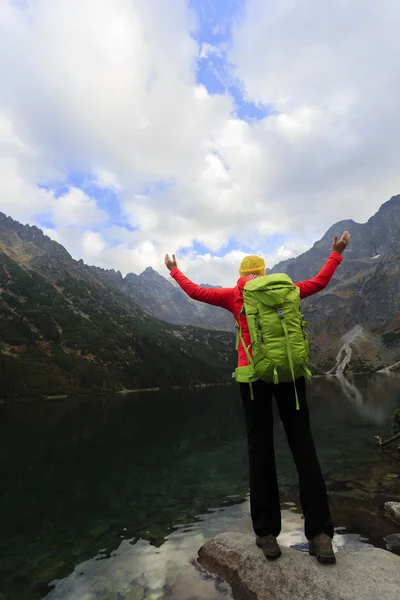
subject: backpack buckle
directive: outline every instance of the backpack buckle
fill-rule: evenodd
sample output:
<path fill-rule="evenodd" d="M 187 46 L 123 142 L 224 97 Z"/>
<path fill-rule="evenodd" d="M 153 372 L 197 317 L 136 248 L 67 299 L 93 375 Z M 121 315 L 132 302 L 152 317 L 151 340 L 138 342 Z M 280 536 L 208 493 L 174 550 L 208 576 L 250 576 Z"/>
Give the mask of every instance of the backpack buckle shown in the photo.
<path fill-rule="evenodd" d="M 284 318 L 284 314 L 282 309 L 278 309 L 277 312 L 279 319 L 283 320 Z"/>

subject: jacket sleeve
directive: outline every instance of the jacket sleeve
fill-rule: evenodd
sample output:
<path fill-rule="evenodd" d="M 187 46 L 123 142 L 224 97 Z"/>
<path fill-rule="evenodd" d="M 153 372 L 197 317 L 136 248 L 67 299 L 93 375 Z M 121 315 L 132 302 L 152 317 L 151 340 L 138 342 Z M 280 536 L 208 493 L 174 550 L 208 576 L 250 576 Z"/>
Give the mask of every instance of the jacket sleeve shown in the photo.
<path fill-rule="evenodd" d="M 342 256 L 336 252 L 332 252 L 327 261 L 319 273 L 314 278 L 304 281 L 296 283 L 295 285 L 300 288 L 300 296 L 302 299 L 312 295 L 324 289 L 328 285 L 338 266 L 342 261 Z"/>
<path fill-rule="evenodd" d="M 191 298 L 198 301 L 227 309 L 228 310 L 232 311 L 234 288 L 207 288 L 199 286 L 186 277 L 177 267 L 171 270 L 170 274 L 186 294 Z"/>

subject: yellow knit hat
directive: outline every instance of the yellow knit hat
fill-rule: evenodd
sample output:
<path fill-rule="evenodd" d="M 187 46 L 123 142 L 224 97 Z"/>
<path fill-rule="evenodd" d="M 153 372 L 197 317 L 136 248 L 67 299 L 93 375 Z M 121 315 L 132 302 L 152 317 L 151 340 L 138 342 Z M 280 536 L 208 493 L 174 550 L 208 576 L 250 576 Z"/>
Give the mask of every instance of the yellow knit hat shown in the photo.
<path fill-rule="evenodd" d="M 245 257 L 244 257 L 241 263 L 239 270 L 240 276 L 244 277 L 248 276 L 252 274 L 257 275 L 261 275 L 259 276 L 265 275 L 266 266 L 263 258 L 255 255 L 250 255 Z"/>

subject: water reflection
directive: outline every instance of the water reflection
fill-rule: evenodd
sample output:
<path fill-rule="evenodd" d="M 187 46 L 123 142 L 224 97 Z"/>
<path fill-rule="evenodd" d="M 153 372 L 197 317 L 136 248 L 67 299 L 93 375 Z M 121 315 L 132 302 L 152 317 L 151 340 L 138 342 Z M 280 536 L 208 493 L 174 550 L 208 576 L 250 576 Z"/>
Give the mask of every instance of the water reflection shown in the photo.
<path fill-rule="evenodd" d="M 213 576 L 196 564 L 197 551 L 206 540 L 223 531 L 230 530 L 252 535 L 248 500 L 242 504 L 226 508 L 211 510 L 206 514 L 200 515 L 198 521 L 189 525 L 177 527 L 174 532 L 167 536 L 163 545 L 159 548 L 152 547 L 146 540 L 138 540 L 133 546 L 129 540 L 124 540 L 110 558 L 105 558 L 101 551 L 96 557 L 77 566 L 69 577 L 56 583 L 55 589 L 46 596 L 46 600 L 72 600 L 77 599 L 92 600 L 118 598 L 132 599 L 140 598 L 184 600 L 191 598 L 198 600 L 215 599 L 231 596 L 229 586 L 219 578 Z M 281 544 L 295 548 L 301 551 L 307 551 L 307 546 L 303 531 L 303 523 L 299 514 L 287 506 L 283 511 L 283 529 L 280 539 Z M 334 540 L 335 550 L 352 549 L 373 546 L 362 536 L 338 530 Z"/>
<path fill-rule="evenodd" d="M 336 374 L 338 375 L 334 376 L 335 383 L 339 384 L 343 393 L 354 405 L 357 409 L 362 409 L 364 405 L 363 397 L 361 392 L 357 386 L 347 377 L 341 374 Z"/>
<path fill-rule="evenodd" d="M 377 425 L 384 425 L 389 410 L 398 406 L 400 395 L 400 375 L 390 375 L 380 374 L 367 377 L 363 376 L 349 376 L 337 375 L 329 378 L 332 382 L 340 387 L 341 394 L 347 398 L 355 408 L 359 414 Z"/>
<path fill-rule="evenodd" d="M 98 598 L 141 598 L 145 587 L 149 594 L 178 593 L 178 582 L 184 590 L 187 581 L 179 570 L 188 565 L 190 576 L 207 587 L 207 594 L 220 594 L 219 583 L 203 579 L 190 563 L 202 542 L 216 532 L 233 526 L 246 514 L 247 466 L 242 409 L 235 385 L 183 394 L 179 392 L 136 395 L 119 398 L 69 399 L 65 401 L 1 405 L 0 410 L 1 525 L 0 552 L 1 600 L 39 600 L 43 598 L 91 598 L 90 594 L 99 592 Z M 379 375 L 372 377 L 355 377 L 345 382 L 339 378 L 316 379 L 310 388 L 310 409 L 316 441 L 331 496 L 355 502 L 350 522 L 338 511 L 338 523 L 349 525 L 348 534 L 368 533 L 366 513 L 376 511 L 383 500 L 400 498 L 396 466 L 384 461 L 375 446 L 374 435 L 389 432 L 393 410 L 400 405 L 400 382 L 398 378 Z M 277 461 L 283 500 L 293 500 L 297 493 L 297 478 L 281 425 L 276 422 Z M 106 596 L 102 587 L 104 576 L 114 584 Z M 48 583 L 59 580 L 56 590 L 49 592 Z M 288 519 L 293 534 L 302 532 Z M 222 511 L 208 512 L 209 507 L 223 507 Z M 79 582 L 79 595 L 72 595 Z"/>

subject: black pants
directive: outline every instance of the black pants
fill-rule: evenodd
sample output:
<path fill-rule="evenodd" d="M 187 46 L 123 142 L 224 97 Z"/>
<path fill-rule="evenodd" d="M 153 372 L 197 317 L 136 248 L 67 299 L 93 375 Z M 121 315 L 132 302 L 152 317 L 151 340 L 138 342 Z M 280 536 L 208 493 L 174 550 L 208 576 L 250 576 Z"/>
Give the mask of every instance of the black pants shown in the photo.
<path fill-rule="evenodd" d="M 255 533 L 260 536 L 272 534 L 277 537 L 281 530 L 281 518 L 280 503 L 274 451 L 272 398 L 275 397 L 280 415 L 299 476 L 300 500 L 305 520 L 305 534 L 308 540 L 323 532 L 333 538 L 333 527 L 330 515 L 326 489 L 315 448 L 310 427 L 309 413 L 306 398 L 306 385 L 303 377 L 295 381 L 301 410 L 297 410 L 293 382 L 275 385 L 259 381 L 253 383 L 254 400 L 250 399 L 250 388 L 248 384 L 239 384 L 244 408 L 247 430 L 249 463 L 251 516 Z"/>

